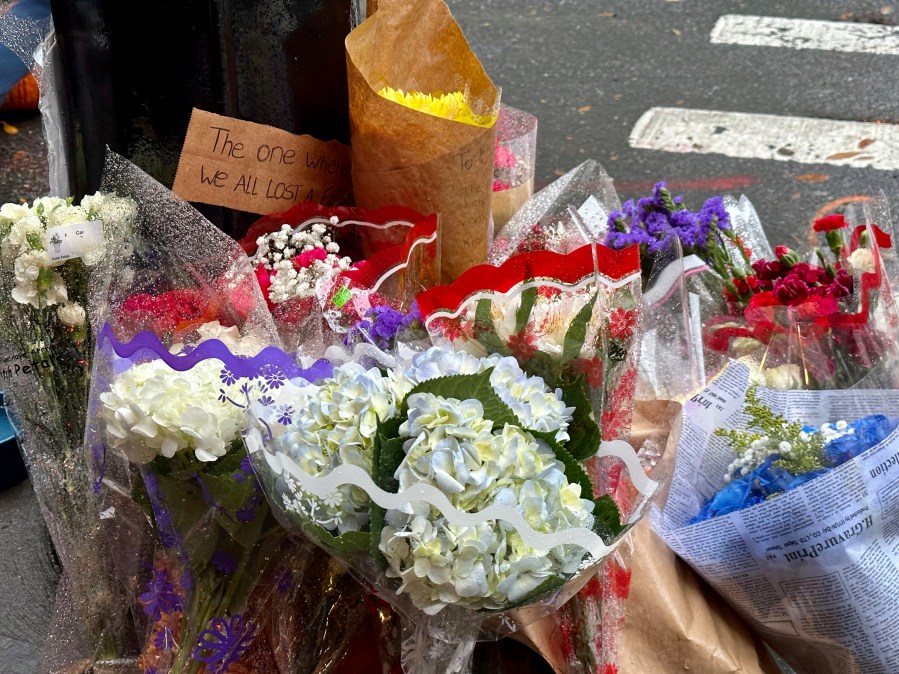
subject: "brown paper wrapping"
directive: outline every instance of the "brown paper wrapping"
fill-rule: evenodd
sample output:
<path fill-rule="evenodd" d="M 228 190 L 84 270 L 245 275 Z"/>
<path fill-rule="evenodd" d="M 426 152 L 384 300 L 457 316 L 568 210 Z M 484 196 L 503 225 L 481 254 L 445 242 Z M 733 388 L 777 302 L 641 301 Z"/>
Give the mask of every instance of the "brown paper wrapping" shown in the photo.
<path fill-rule="evenodd" d="M 649 520 L 644 518 L 629 535 L 633 551 L 629 563 L 632 573 L 624 624 L 618 636 L 618 674 L 648 674 L 676 672 L 695 674 L 779 674 L 780 670 L 744 621 L 684 562 L 652 531 Z M 650 403 L 636 402 L 631 440 L 635 447 L 651 440 L 667 448 L 655 472 L 665 475 L 670 473 L 679 436 L 679 405 L 664 400 Z M 519 638 L 540 653 L 557 674 L 569 674 L 563 649 L 561 634 L 552 615 L 525 628 Z"/>
<path fill-rule="evenodd" d="M 496 231 L 500 230 L 524 204 L 532 195 L 534 182 L 532 177 L 529 181 L 507 190 L 493 192 L 492 199 L 492 211 L 494 227 Z"/>
<path fill-rule="evenodd" d="M 487 114 L 497 109 L 500 95 L 473 52 L 443 0 L 378 0 L 378 10 L 349 34 L 346 40 L 351 132 L 352 176 L 356 204 L 369 209 L 397 203 L 427 214 L 438 212 L 440 219 L 442 281 L 448 283 L 472 265 L 484 263 L 492 236 L 491 203 L 495 129 L 479 127 L 419 112 L 377 95 L 384 86 L 433 94 L 465 91 L 476 113 Z"/>

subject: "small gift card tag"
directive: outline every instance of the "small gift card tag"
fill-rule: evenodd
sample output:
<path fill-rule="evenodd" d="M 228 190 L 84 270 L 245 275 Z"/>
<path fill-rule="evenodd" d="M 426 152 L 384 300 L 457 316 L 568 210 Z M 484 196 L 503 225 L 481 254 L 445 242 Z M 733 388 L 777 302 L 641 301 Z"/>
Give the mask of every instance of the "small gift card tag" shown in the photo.
<path fill-rule="evenodd" d="M 100 246 L 103 241 L 103 223 L 99 220 L 77 223 L 50 228 L 45 233 L 45 244 L 51 261 L 56 262 L 85 256 Z"/>
<path fill-rule="evenodd" d="M 608 215 L 605 209 L 596 198 L 592 194 L 578 209 L 578 213 L 586 226 L 588 227 L 590 232 L 594 235 L 598 233 L 605 227 Z"/>

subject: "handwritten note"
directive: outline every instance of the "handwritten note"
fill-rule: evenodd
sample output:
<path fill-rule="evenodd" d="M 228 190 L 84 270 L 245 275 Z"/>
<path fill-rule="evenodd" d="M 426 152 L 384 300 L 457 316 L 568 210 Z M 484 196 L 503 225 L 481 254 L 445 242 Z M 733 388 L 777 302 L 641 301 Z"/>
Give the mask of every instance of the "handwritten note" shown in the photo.
<path fill-rule="evenodd" d="M 194 108 L 191 117 L 172 190 L 184 199 L 262 214 L 283 210 L 298 202 L 313 201 L 330 206 L 344 203 L 351 191 L 350 148 L 335 141 L 324 142 L 307 135 L 298 135 L 268 126 L 226 117 Z"/>

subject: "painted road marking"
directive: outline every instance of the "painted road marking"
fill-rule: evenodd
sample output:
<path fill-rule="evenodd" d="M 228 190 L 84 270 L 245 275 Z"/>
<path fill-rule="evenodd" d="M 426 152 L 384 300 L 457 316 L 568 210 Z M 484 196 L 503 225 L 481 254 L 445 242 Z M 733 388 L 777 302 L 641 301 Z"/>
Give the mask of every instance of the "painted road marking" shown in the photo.
<path fill-rule="evenodd" d="M 722 15 L 717 21 L 710 35 L 710 42 L 717 44 L 728 44 L 853 52 L 887 55 L 899 55 L 899 27 L 869 24 L 744 15 Z"/>
<path fill-rule="evenodd" d="M 630 147 L 680 153 L 720 154 L 731 157 L 789 161 L 807 164 L 823 164 L 891 170 L 899 170 L 899 125 L 709 110 L 655 107 L 643 114 L 634 127 L 629 138 Z"/>

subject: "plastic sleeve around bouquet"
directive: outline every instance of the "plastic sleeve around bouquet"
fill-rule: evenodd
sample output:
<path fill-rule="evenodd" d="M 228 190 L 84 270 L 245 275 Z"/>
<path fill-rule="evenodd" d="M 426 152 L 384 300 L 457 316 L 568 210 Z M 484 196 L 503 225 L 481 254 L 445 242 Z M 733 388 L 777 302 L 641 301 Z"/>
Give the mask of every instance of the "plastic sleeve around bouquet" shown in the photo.
<path fill-rule="evenodd" d="M 295 297 L 276 304 L 269 299 L 269 305 L 285 343 L 308 351 L 341 338 L 354 325 L 366 319 L 366 315 L 375 307 L 386 306 L 401 312 L 408 312 L 417 293 L 439 282 L 439 246 L 436 215 L 424 216 L 406 207 L 390 206 L 371 211 L 352 207 L 327 207 L 306 201 L 284 212 L 273 213 L 256 220 L 240 243 L 251 258 L 257 253 L 259 237 L 278 232 L 287 224 L 293 231 L 304 231 L 316 224 L 327 227 L 341 257 L 348 259 L 349 268 L 321 278 L 307 298 Z M 268 293 L 276 273 L 256 266 L 256 272 L 264 293 Z"/>
<path fill-rule="evenodd" d="M 270 512 L 239 438 L 245 423 L 245 410 L 233 404 L 256 380 L 275 383 L 304 372 L 272 345 L 277 343 L 275 329 L 244 250 L 188 205 L 123 158 L 109 152 L 103 180 L 104 190 L 130 196 L 138 205 L 137 222 L 120 232 L 91 288 L 97 334 L 85 451 L 94 463 L 95 491 L 120 581 L 128 590 L 141 645 L 139 667 L 158 672 L 223 671 L 248 657 L 267 663 L 274 657 L 259 639 L 267 600 L 279 583 L 276 561 L 285 533 Z M 272 349 L 283 357 L 268 357 Z"/>
<path fill-rule="evenodd" d="M 132 647 L 120 592 L 105 550 L 98 514 L 90 495 L 91 479 L 90 463 L 82 452 L 88 401 L 93 342 L 87 314 L 89 281 L 105 253 L 106 237 L 132 217 L 135 210 L 129 200 L 96 193 L 79 201 L 44 196 L 29 204 L 4 204 L 0 209 L 0 386 L 5 389 L 5 403 L 17 434 L 18 445 L 27 464 L 34 491 L 64 575 L 56 597 L 56 619 L 44 653 L 47 669 L 63 668 L 72 662 L 113 659 Z M 62 615 L 73 617 L 73 626 L 60 621 Z"/>
<path fill-rule="evenodd" d="M 350 112 L 353 186 L 356 204 L 370 209 L 397 203 L 424 213 L 439 213 L 441 220 L 441 275 L 449 281 L 469 267 L 485 261 L 492 236 L 490 205 L 495 135 L 494 123 L 499 105 L 499 91 L 490 80 L 443 1 L 433 0 L 409 3 L 398 0 L 382 0 L 377 11 L 348 35 L 346 41 Z M 380 95 L 386 86 L 432 102 L 418 110 Z M 464 98 L 462 105 L 431 101 L 431 95 Z"/>
<path fill-rule="evenodd" d="M 861 213 L 853 226 L 848 217 L 835 216 L 821 220 L 817 232 L 825 234 L 833 261 L 818 250 L 818 257 L 809 256 L 809 262 L 800 261 L 790 250 L 758 267 L 759 287 L 737 314 L 707 321 L 703 337 L 707 353 L 745 359 L 759 366 L 769 386 L 777 388 L 820 388 L 833 389 L 894 387 L 898 384 L 893 366 L 899 335 L 899 314 L 888 274 L 895 268 L 891 223 L 887 220 L 876 224 Z"/>
<path fill-rule="evenodd" d="M 488 260 L 493 265 L 500 265 L 513 255 L 540 250 L 569 253 L 589 243 L 598 241 L 605 230 L 608 214 L 621 206 L 611 178 L 595 160 L 587 160 L 529 198 L 498 233 L 489 253 Z"/>
<path fill-rule="evenodd" d="M 494 161 L 492 209 L 495 230 L 499 232 L 519 209 L 533 194 L 537 144 L 537 118 L 525 111 L 501 104 L 496 126 L 496 141 Z"/>
<path fill-rule="evenodd" d="M 415 626 L 404 643 L 404 667 L 411 672 L 426 672 L 449 660 L 447 671 L 466 671 L 474 640 L 503 636 L 557 608 L 591 578 L 592 572 L 620 541 L 622 530 L 637 520 L 654 488 L 632 448 L 620 436 L 626 432 L 635 372 L 631 349 L 638 323 L 639 274 L 631 253 L 598 252 L 604 281 L 598 281 L 591 249 L 569 258 L 549 253 L 554 281 L 544 281 L 548 268 L 537 258 L 512 260 L 506 269 L 475 268 L 481 280 L 500 272 L 509 282 L 480 304 L 481 311 L 507 310 L 533 328 L 555 319 L 553 331 L 528 335 L 557 339 L 557 362 L 536 358 L 536 343 L 525 336 L 514 350 L 478 332 L 480 350 L 453 330 L 457 323 L 430 324 L 431 335 L 448 337 L 422 352 L 399 348 L 372 367 L 353 359 L 335 360 L 332 377 L 292 381 L 247 401 L 256 423 L 245 438 L 265 490 L 285 526 L 310 538 L 345 562 Z M 468 300 L 466 273 L 453 285 L 422 293 L 417 300 L 426 321 L 455 297 Z M 554 315 L 539 301 L 536 284 L 567 300 Z M 632 487 L 634 496 L 619 509 L 610 495 L 618 483 Z M 601 417 L 608 438 L 604 443 L 594 413 Z M 522 297 L 529 298 L 526 309 L 510 308 Z M 596 455 L 614 457 L 607 471 Z M 446 658 L 427 657 L 432 646 Z M 543 368 L 543 379 L 528 367 Z"/>

